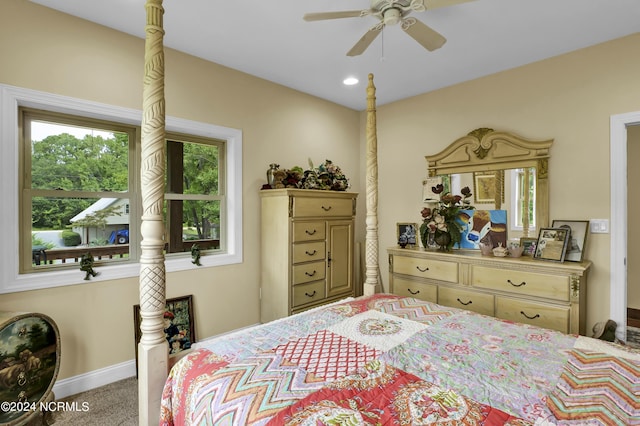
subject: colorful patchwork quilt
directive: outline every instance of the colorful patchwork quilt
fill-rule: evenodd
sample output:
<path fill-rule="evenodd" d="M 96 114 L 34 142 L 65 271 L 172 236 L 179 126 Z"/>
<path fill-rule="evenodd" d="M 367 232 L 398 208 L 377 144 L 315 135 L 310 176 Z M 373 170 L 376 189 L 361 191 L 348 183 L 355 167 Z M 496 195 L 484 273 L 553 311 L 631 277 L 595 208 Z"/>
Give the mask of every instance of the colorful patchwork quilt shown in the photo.
<path fill-rule="evenodd" d="M 160 424 L 166 425 L 481 425 L 640 425 L 640 351 L 588 338 L 506 321 L 410 298 L 379 294 L 373 296 L 349 299 L 202 343 L 173 367 L 164 388 Z"/>

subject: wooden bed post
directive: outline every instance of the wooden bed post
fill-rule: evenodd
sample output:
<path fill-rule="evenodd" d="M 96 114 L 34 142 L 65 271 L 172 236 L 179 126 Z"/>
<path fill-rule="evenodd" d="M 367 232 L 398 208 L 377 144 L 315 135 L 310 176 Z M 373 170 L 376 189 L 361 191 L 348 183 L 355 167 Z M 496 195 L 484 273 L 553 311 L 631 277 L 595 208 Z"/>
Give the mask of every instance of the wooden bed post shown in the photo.
<path fill-rule="evenodd" d="M 366 270 L 366 278 L 363 291 L 364 295 L 371 295 L 375 293 L 378 288 L 379 283 L 378 279 L 379 275 L 378 254 L 378 220 L 377 216 L 378 198 L 378 176 L 377 153 L 377 142 L 375 92 L 376 89 L 373 82 L 373 74 L 368 74 L 367 101 L 366 146 L 366 244 L 365 248 Z"/>
<path fill-rule="evenodd" d="M 141 228 L 140 285 L 141 340 L 138 346 L 138 377 L 139 425 L 158 425 L 162 392 L 168 372 L 168 346 L 164 333 L 164 322 L 163 317 L 166 301 L 165 289 L 164 240 L 164 225 L 163 218 L 165 159 L 165 110 L 164 87 L 163 13 L 162 0 L 147 0 L 145 7 L 147 13 L 143 91 L 143 106 L 141 150 L 141 186 L 143 211 Z"/>

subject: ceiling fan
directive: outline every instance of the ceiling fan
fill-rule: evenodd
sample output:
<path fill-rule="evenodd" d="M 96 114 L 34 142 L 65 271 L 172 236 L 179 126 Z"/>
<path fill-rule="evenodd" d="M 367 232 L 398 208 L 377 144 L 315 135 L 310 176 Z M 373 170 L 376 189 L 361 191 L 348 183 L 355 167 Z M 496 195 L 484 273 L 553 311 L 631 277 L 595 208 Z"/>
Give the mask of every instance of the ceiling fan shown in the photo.
<path fill-rule="evenodd" d="M 372 16 L 379 19 L 378 23 L 370 28 L 358 42 L 348 51 L 347 56 L 356 56 L 363 53 L 387 25 L 395 25 L 400 23 L 401 29 L 414 39 L 425 48 L 430 51 L 440 48 L 446 41 L 445 37 L 415 18 L 407 16 L 414 11 L 419 12 L 471 1 L 473 0 L 370 0 L 372 8 L 363 10 L 310 13 L 304 15 L 303 19 L 309 21 L 328 20 L 332 19 L 358 17 Z"/>

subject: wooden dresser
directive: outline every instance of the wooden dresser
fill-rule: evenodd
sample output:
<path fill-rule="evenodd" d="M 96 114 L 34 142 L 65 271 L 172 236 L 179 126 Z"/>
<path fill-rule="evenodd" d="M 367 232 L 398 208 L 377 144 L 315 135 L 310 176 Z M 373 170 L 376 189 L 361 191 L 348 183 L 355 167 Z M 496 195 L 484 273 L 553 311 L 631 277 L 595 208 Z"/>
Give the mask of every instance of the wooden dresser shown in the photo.
<path fill-rule="evenodd" d="M 333 191 L 293 189 L 274 189 L 260 191 L 262 220 L 261 251 L 261 319 L 263 323 L 342 298 L 354 295 L 354 221 L 357 193 Z"/>
<path fill-rule="evenodd" d="M 388 249 L 390 278 L 390 291 L 398 295 L 418 298 L 447 306 L 470 310 L 483 314 L 522 323 L 526 323 L 567 333 L 586 335 L 586 285 L 591 261 L 560 263 L 533 259 L 525 256 L 519 258 L 484 256 L 473 250 L 460 250 L 449 253 L 397 247 Z"/>

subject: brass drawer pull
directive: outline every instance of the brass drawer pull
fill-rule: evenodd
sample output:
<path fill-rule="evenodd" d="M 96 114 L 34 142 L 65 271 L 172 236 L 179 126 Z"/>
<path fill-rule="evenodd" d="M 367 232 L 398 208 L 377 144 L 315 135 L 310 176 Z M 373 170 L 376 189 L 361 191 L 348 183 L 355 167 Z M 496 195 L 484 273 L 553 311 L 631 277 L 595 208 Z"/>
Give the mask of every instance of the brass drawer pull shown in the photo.
<path fill-rule="evenodd" d="M 306 272 L 305 271 L 305 275 L 306 275 L 310 277 L 314 276 L 316 274 L 316 270 L 315 269 L 312 273 Z"/>
<path fill-rule="evenodd" d="M 309 230 L 305 230 L 305 233 L 308 235 L 314 235 L 317 231 L 314 229 L 310 231 Z"/>
<path fill-rule="evenodd" d="M 430 268 L 426 267 L 423 269 L 418 266 L 416 266 L 416 270 L 417 269 L 421 272 L 425 272 L 429 270 L 429 269 Z"/>
<path fill-rule="evenodd" d="M 523 311 L 519 312 L 528 319 L 532 320 L 540 317 L 539 313 L 534 316 L 529 316 L 525 313 Z"/>
<path fill-rule="evenodd" d="M 312 250 L 314 251 L 310 252 L 308 250 L 304 252 L 306 253 L 306 254 L 310 256 L 312 256 L 316 254 L 317 252 L 317 250 Z"/>
<path fill-rule="evenodd" d="M 407 288 L 408 292 L 413 295 L 416 295 L 420 293 L 420 290 L 414 291 L 409 288 Z"/>
<path fill-rule="evenodd" d="M 310 294 L 306 292 L 305 293 L 306 296 L 310 297 L 314 297 L 316 293 L 315 289 L 311 294 Z"/>
<path fill-rule="evenodd" d="M 461 301 L 460 298 L 457 298 L 457 301 L 463 305 L 466 306 L 472 304 L 472 300 L 471 300 L 467 302 L 466 303 Z"/>
<path fill-rule="evenodd" d="M 515 284 L 509 279 L 506 281 L 513 286 L 516 287 L 520 287 L 526 285 L 526 281 L 525 283 L 524 281 L 519 284 Z"/>
<path fill-rule="evenodd" d="M 332 208 L 332 206 L 324 207 L 326 206 L 321 206 L 322 209 L 327 212 L 331 210 Z"/>

